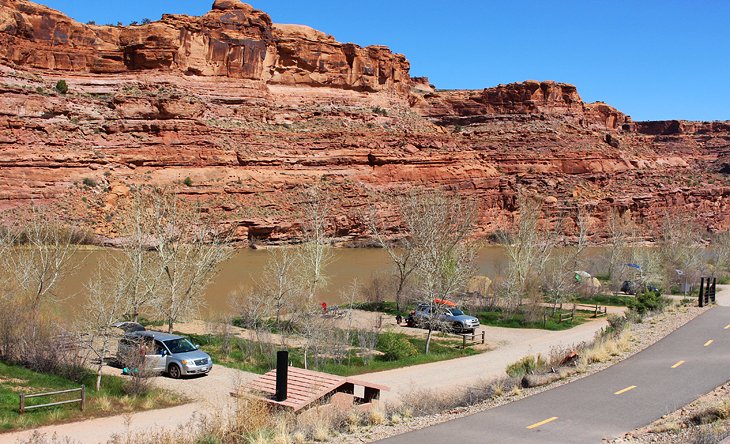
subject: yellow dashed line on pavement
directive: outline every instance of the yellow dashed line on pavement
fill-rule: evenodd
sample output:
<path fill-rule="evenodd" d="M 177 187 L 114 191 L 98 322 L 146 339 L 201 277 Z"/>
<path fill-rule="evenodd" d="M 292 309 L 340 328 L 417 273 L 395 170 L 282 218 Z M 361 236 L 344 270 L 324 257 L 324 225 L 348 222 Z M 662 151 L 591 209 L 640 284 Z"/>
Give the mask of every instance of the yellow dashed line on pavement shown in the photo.
<path fill-rule="evenodd" d="M 544 425 L 554 421 L 558 419 L 558 417 L 552 417 L 545 420 L 531 425 L 526 428 L 529 429 L 533 429 Z"/>
<path fill-rule="evenodd" d="M 621 395 L 638 387 L 636 386 L 631 386 L 624 389 L 618 391 L 613 394 L 615 395 Z"/>
<path fill-rule="evenodd" d="M 730 324 L 729 324 L 725 326 L 724 329 L 726 330 L 730 330 Z"/>
<path fill-rule="evenodd" d="M 711 345 L 714 341 L 715 340 L 708 340 L 704 345 L 704 347 L 707 347 Z"/>
<path fill-rule="evenodd" d="M 685 363 L 685 361 L 683 360 L 681 360 L 679 361 L 670 368 L 675 369 L 679 367 Z"/>

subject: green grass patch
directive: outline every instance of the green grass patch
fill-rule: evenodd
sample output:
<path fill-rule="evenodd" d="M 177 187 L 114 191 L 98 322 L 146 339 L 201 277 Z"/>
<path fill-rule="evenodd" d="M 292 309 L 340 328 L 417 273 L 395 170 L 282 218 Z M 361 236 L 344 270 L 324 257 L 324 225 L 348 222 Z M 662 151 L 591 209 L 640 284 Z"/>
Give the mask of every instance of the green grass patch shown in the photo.
<path fill-rule="evenodd" d="M 576 299 L 576 302 L 583 304 L 594 305 L 596 304 L 606 306 L 628 306 L 629 302 L 635 299 L 631 296 L 615 295 L 597 295 L 590 297 L 580 297 Z"/>
<path fill-rule="evenodd" d="M 102 379 L 102 387 L 98 392 L 94 389 L 96 375 L 89 373 L 84 377 L 81 384 L 58 376 L 34 372 L 23 367 L 0 362 L 0 432 L 31 428 L 57 423 L 152 409 L 163 408 L 181 404 L 184 400 L 180 396 L 158 389 L 152 389 L 146 395 L 133 396 L 126 395 L 124 391 L 124 378 L 105 375 Z M 27 411 L 24 415 L 19 415 L 19 393 L 32 394 L 51 391 L 79 388 L 82 383 L 86 386 L 87 403 L 85 411 L 81 413 L 79 404 L 70 404 Z M 50 397 L 32 398 L 25 401 L 28 406 L 78 398 L 79 392 Z"/>
<path fill-rule="evenodd" d="M 393 301 L 382 301 L 380 302 L 357 302 L 344 307 L 354 309 L 372 312 L 379 312 L 394 316 L 399 314 L 404 317 L 415 307 L 405 307 L 400 311 L 396 309 L 396 303 Z"/>
<path fill-rule="evenodd" d="M 379 342 L 375 349 L 385 354 L 381 356 L 374 356 L 367 364 L 352 349 L 341 360 L 321 359 L 319 366 L 312 366 L 312 360 L 309 365 L 311 369 L 343 376 L 348 376 L 381 371 L 474 355 L 480 352 L 471 348 L 461 349 L 462 339 L 442 337 L 435 333 L 431 342 L 429 355 L 424 353 L 426 339 L 416 338 L 404 334 L 390 333 L 383 333 Z M 267 345 L 261 346 L 254 342 L 240 338 L 231 338 L 228 347 L 228 354 L 224 353 L 225 344 L 221 337 L 213 335 L 186 335 L 214 359 L 214 363 L 228 367 L 260 374 L 270 371 L 276 364 L 275 348 Z M 304 368 L 303 350 L 299 348 L 289 348 L 289 358 L 293 366 Z M 408 353 L 394 352 L 394 345 L 400 343 L 405 340 L 411 346 L 404 346 Z"/>
<path fill-rule="evenodd" d="M 500 310 L 478 312 L 474 314 L 480 321 L 480 325 L 487 326 L 510 328 L 523 328 L 542 329 L 554 331 L 562 330 L 566 330 L 583 323 L 591 319 L 592 313 L 578 310 L 575 314 L 573 321 L 558 322 L 560 313 L 566 314 L 571 312 L 568 310 L 557 310 L 555 315 L 549 315 L 545 321 L 542 319 L 535 321 L 530 321 L 525 318 L 525 314 L 520 312 L 512 313 L 505 312 Z"/>

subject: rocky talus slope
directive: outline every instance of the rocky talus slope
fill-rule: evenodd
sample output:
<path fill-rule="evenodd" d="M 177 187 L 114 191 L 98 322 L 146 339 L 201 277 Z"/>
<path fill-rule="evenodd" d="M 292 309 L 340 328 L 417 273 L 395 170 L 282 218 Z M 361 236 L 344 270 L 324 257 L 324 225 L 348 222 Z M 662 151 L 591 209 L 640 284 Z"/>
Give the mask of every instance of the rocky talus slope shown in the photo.
<path fill-rule="evenodd" d="M 690 212 L 708 229 L 724 229 L 730 222 L 730 122 L 638 122 L 604 103 L 584 103 L 572 84 L 530 81 L 473 91 L 438 91 L 424 78 L 410 78 L 408 59 L 381 46 L 365 47 L 337 42 L 333 37 L 305 26 L 273 24 L 268 15 L 236 0 L 216 0 L 211 11 L 202 17 L 164 15 L 160 21 L 128 27 L 84 25 L 45 7 L 23 0 L 0 0 L 0 210 L 24 207 L 32 201 L 53 204 L 63 216 L 110 239 L 116 236 L 112 222 L 131 187 L 143 184 L 163 185 L 190 199 L 198 200 L 211 213 L 234 223 L 240 239 L 290 240 L 297 237 L 304 189 L 318 182 L 330 191 L 335 207 L 331 230 L 345 242 L 367 239 L 362 217 L 378 192 L 398 193 L 416 186 L 441 187 L 478 199 L 482 213 L 480 233 L 488 236 L 515 213 L 515 194 L 520 187 L 540 193 L 546 204 L 546 217 L 571 219 L 577 206 L 589 210 L 599 234 L 611 207 L 628 212 L 646 227 L 648 237 L 666 209 Z M 396 227 L 391 209 L 380 204 L 381 213 Z M 70 87 L 65 95 L 53 89 L 60 79 Z"/>

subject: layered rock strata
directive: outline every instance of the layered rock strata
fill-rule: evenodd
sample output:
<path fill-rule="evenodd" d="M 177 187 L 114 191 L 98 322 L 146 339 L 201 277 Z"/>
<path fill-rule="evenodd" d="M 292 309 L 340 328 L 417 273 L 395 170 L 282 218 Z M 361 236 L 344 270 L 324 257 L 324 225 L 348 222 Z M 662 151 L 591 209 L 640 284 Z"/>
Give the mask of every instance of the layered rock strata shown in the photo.
<path fill-rule="evenodd" d="M 709 230 L 725 229 L 730 222 L 730 122 L 635 122 L 606 103 L 584 103 L 574 86 L 562 83 L 528 81 L 474 91 L 438 91 L 424 78 L 410 78 L 407 59 L 379 46 L 365 48 L 337 42 L 333 37 L 304 26 L 273 24 L 266 14 L 234 0 L 216 0 L 212 11 L 202 17 L 164 16 L 158 23 L 127 27 L 81 25 L 55 11 L 23 0 L 0 0 L 0 209 L 25 207 L 32 201 L 52 204 L 63 215 L 105 237 L 115 238 L 113 221 L 119 214 L 130 188 L 144 184 L 163 186 L 202 204 L 206 211 L 235 225 L 240 240 L 291 241 L 300 237 L 301 204 L 306 188 L 317 182 L 329 191 L 335 206 L 330 229 L 342 241 L 368 241 L 363 217 L 374 202 L 394 232 L 398 224 L 392 209 L 372 196 L 396 194 L 413 187 L 445 188 L 476 199 L 481 207 L 480 235 L 488 236 L 514 217 L 516 191 L 523 188 L 544 197 L 546 218 L 573 220 L 578 206 L 589 211 L 597 238 L 605 234 L 605 221 L 611 209 L 627 212 L 652 236 L 666 211 L 688 212 Z M 66 95 L 53 89 L 60 79 L 69 85 Z"/>

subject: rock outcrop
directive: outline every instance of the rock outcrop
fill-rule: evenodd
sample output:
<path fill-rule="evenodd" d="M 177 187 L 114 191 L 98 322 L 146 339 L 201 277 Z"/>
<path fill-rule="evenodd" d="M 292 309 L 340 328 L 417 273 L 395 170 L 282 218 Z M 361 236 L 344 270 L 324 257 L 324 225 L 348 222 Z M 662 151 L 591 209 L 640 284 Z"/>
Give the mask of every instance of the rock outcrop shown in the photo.
<path fill-rule="evenodd" d="M 409 65 L 404 56 L 393 54 L 387 47 L 377 46 L 362 48 L 353 44 L 341 44 L 328 35 L 303 26 L 273 25 L 268 15 L 236 0 L 216 1 L 211 11 L 202 17 L 164 15 L 160 21 L 128 27 L 86 25 L 75 22 L 57 11 L 23 0 L 0 0 L 0 57 L 21 66 L 44 70 L 102 74 L 159 71 L 201 76 L 219 76 L 262 81 L 268 83 L 325 86 L 372 91 L 388 90 L 407 91 L 409 83 Z"/>
<path fill-rule="evenodd" d="M 63 216 L 110 239 L 117 235 L 111 222 L 118 216 L 130 187 L 145 184 L 163 186 L 200 203 L 206 211 L 236 225 L 240 240 L 289 241 L 299 237 L 305 189 L 315 182 L 327 189 L 336 205 L 329 230 L 343 241 L 366 242 L 369 235 L 362 218 L 378 193 L 393 194 L 414 187 L 440 187 L 472 197 L 481 205 L 480 235 L 489 236 L 514 216 L 517 189 L 532 191 L 544 198 L 546 219 L 573 218 L 579 206 L 589 212 L 596 237 L 601 237 L 610 210 L 630 214 L 652 236 L 666 209 L 692 214 L 708 230 L 726 229 L 730 220 L 730 122 L 637 122 L 605 103 L 584 103 L 573 84 L 528 81 L 474 91 L 437 91 L 427 78 L 410 78 L 408 60 L 384 47 L 338 43 L 333 37 L 305 26 L 272 24 L 269 16 L 235 0 L 215 0 L 212 11 L 201 17 L 170 15 L 147 25 L 120 27 L 82 25 L 51 9 L 22 0 L 0 0 L 0 210 L 21 207 L 33 202 L 53 204 Z M 375 201 L 391 229 L 399 225 L 386 203 Z M 53 88 L 60 79 L 68 84 L 67 94 Z"/>

